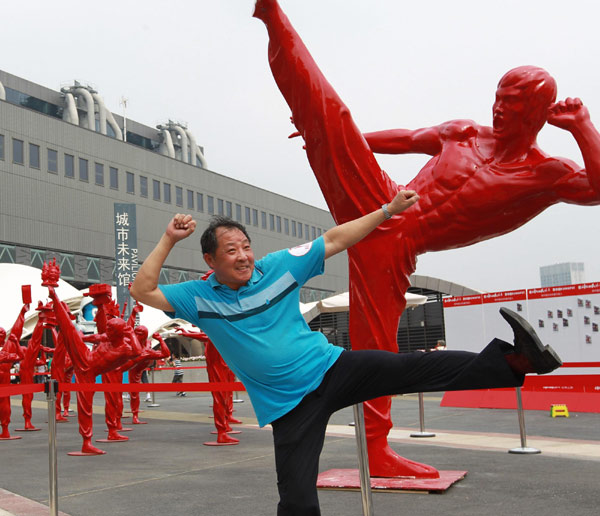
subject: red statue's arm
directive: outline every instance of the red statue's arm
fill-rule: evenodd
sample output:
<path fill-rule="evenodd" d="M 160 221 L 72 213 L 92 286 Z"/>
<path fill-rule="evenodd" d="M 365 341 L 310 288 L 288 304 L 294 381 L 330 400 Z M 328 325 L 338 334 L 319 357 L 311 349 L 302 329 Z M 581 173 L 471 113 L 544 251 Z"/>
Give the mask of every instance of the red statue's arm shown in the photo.
<path fill-rule="evenodd" d="M 578 98 L 568 98 L 550 106 L 548 114 L 548 123 L 572 133 L 579 147 L 584 161 L 585 170 L 579 170 L 572 174 L 572 178 L 567 177 L 565 181 L 559 182 L 559 195 L 565 195 L 565 200 L 575 202 L 582 202 L 571 190 L 574 188 L 586 190 L 592 189 L 588 193 L 598 201 L 600 201 L 600 134 L 591 121 L 588 110 Z M 588 184 L 588 189 L 582 182 L 581 172 L 585 172 Z M 560 190 L 561 182 L 564 186 L 564 192 Z"/>
<path fill-rule="evenodd" d="M 14 335 L 18 343 L 21 338 L 23 330 L 24 325 L 25 313 L 29 310 L 30 304 L 24 304 L 17 318 L 10 331 L 10 335 Z"/>
<path fill-rule="evenodd" d="M 136 303 L 133 307 L 130 315 L 128 321 L 128 325 L 133 328 L 135 326 L 136 318 L 137 314 L 143 311 L 143 305 L 141 305 L 137 300 Z"/>
<path fill-rule="evenodd" d="M 160 350 L 154 351 L 152 352 L 153 358 L 157 359 L 169 357 L 171 353 L 166 343 L 159 333 L 155 333 L 151 336 L 155 339 L 160 342 Z"/>
<path fill-rule="evenodd" d="M 435 155 L 442 151 L 442 131 L 440 127 L 436 126 L 435 127 L 425 128 L 415 130 L 399 129 L 385 130 L 363 134 L 370 148 L 374 153 L 389 154 L 420 153 L 422 154 Z"/>

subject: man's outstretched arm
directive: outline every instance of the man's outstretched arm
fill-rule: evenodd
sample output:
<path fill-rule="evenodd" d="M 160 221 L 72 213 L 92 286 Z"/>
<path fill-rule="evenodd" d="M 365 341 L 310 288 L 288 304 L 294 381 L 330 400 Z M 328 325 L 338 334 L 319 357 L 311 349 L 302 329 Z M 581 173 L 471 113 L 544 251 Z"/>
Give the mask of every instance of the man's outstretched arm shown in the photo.
<path fill-rule="evenodd" d="M 158 287 L 158 282 L 161 269 L 170 252 L 177 242 L 189 236 L 194 232 L 196 225 L 196 221 L 192 219 L 191 215 L 176 214 L 170 222 L 165 232 L 154 249 L 144 261 L 138 272 L 130 290 L 132 297 L 138 301 L 145 304 L 164 311 L 172 312 L 173 308 L 162 293 Z"/>
<path fill-rule="evenodd" d="M 325 259 L 345 250 L 361 240 L 387 219 L 384 209 L 381 208 L 364 216 L 335 227 L 324 233 L 325 251 Z M 416 203 L 420 199 L 415 191 L 409 190 L 403 190 L 398 192 L 392 201 L 386 205 L 386 211 L 388 216 L 393 216 L 400 213 Z"/>

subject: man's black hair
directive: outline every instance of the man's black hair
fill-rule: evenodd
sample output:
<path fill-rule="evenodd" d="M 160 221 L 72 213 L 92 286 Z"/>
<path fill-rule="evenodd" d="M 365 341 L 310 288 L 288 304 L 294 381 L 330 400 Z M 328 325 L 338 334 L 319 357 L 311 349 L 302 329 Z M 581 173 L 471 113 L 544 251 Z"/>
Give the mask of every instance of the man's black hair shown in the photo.
<path fill-rule="evenodd" d="M 246 230 L 245 226 L 238 222 L 228 217 L 219 215 L 215 215 L 211 219 L 208 226 L 203 233 L 200 240 L 203 255 L 207 253 L 214 256 L 218 245 L 216 234 L 217 228 L 237 229 L 241 231 L 249 241 L 247 242 L 251 242 L 251 239 Z"/>

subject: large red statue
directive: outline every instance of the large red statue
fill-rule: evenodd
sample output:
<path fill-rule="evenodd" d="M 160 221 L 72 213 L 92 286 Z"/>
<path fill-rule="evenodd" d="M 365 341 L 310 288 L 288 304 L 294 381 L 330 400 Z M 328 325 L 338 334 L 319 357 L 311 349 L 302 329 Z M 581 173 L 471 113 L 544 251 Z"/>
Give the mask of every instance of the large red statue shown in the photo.
<path fill-rule="evenodd" d="M 151 336 L 158 341 L 160 345 L 159 349 L 155 350 L 152 347 L 152 339 L 148 339 L 148 328 L 142 325 L 140 325 L 135 328 L 134 332 L 142 349 L 140 355 L 123 366 L 123 370 L 129 370 L 129 384 L 141 384 L 142 373 L 156 360 L 169 357 L 170 351 L 166 343 L 159 333 L 155 333 Z M 144 424 L 147 422 L 139 420 L 140 392 L 130 392 L 130 406 L 132 414 L 132 424 Z"/>
<path fill-rule="evenodd" d="M 556 87 L 554 79 L 544 70 L 529 65 L 506 72 L 499 83 L 493 108 L 493 127 L 482 126 L 470 120 L 456 120 L 417 130 L 400 129 L 363 135 L 354 122 L 348 109 L 322 74 L 306 48 L 275 0 L 257 0 L 254 14 L 266 24 L 269 36 L 269 62 L 276 82 L 292 111 L 293 123 L 304 140 L 307 156 L 336 223 L 346 222 L 377 209 L 400 189 L 379 166 L 373 153 L 423 153 L 433 157 L 406 187 L 419 193 L 420 201 L 414 208 L 395 216 L 349 250 L 350 298 L 350 332 L 353 348 L 397 350 L 396 339 L 398 320 L 405 306 L 405 293 L 419 254 L 465 246 L 513 231 L 558 201 L 588 206 L 600 204 L 600 136 L 591 122 L 588 111 L 579 99 L 568 99 L 555 103 Z M 397 455 L 387 444 L 387 435 L 392 425 L 390 417 L 391 400 L 387 397 L 365 403 L 365 410 L 371 474 L 375 476 L 400 476 L 437 477 L 437 471 L 429 466 L 413 463 Z M 540 149 L 536 142 L 537 134 L 546 122 L 571 132 L 581 150 L 585 169 L 567 159 L 551 157 Z M 375 253 L 378 266 L 373 266 L 372 257 Z"/>
<path fill-rule="evenodd" d="M 72 321 L 71 316 L 67 308 L 59 299 L 54 289 L 57 285 L 60 272 L 57 266 L 45 264 L 42 273 L 43 285 L 47 286 L 52 300 L 58 326 L 64 338 L 64 343 L 72 362 L 78 382 L 94 384 L 96 376 L 119 367 L 138 354 L 137 342 L 133 334 L 133 329 L 123 320 L 119 318 L 113 318 L 106 323 L 106 332 L 96 337 L 97 345 L 90 351 L 83 339 L 83 334 L 77 330 Z M 93 424 L 92 420 L 93 392 L 77 392 L 79 431 L 83 439 L 82 452 L 73 452 L 72 455 L 96 455 L 106 453 L 92 445 L 91 441 Z"/>
<path fill-rule="evenodd" d="M 0 328 L 0 385 L 10 385 L 10 370 L 15 362 L 23 359 L 23 352 L 20 344 L 20 340 L 23 330 L 25 314 L 29 309 L 29 304 L 25 303 L 20 311 L 7 339 L 6 332 L 3 328 Z M 0 397 L 0 425 L 2 430 L 0 434 L 0 440 L 19 439 L 19 436 L 11 436 L 8 428 L 10 423 L 11 413 L 10 397 Z"/>

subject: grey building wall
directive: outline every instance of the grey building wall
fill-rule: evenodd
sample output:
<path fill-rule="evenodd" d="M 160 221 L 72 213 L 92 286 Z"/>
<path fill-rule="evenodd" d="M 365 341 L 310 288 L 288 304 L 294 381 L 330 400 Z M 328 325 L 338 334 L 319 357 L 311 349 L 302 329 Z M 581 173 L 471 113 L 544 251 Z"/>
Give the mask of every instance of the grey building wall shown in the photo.
<path fill-rule="evenodd" d="M 328 212 L 201 168 L 66 122 L 31 109 L 0 100 L 0 133 L 4 138 L 4 155 L 0 159 L 0 244 L 16 245 L 15 253 L 20 263 L 27 263 L 29 249 L 50 250 L 49 256 L 77 255 L 71 260 L 74 278 L 82 282 L 90 262 L 85 257 L 98 258 L 99 281 L 107 281 L 112 274 L 112 259 L 114 255 L 113 202 L 135 203 L 137 208 L 139 256 L 142 260 L 151 250 L 175 212 L 192 212 L 198 221 L 197 235 L 179 243 L 169 257 L 166 266 L 188 272 L 193 277 L 206 270 L 199 247 L 199 234 L 210 217 L 207 212 L 208 196 L 213 196 L 216 210 L 218 198 L 231 203 L 234 219 L 236 215 L 236 204 L 241 206 L 243 223 L 247 207 L 258 212 L 258 227 L 247 223 L 257 258 L 275 250 L 300 244 L 312 238 L 291 236 L 291 222 L 301 223 L 322 232 L 335 224 Z M 331 292 L 347 290 L 347 259 L 345 254 L 328 260 L 325 274 L 310 281 L 306 286 Z M 0 71 L 0 80 L 4 85 L 53 103 L 61 102 L 59 93 Z M 128 128 L 148 137 L 157 136 L 157 131 L 128 120 Z M 24 164 L 14 163 L 13 139 L 23 141 Z M 57 152 L 57 173 L 48 172 L 48 150 Z M 74 177 L 65 177 L 65 155 L 74 156 Z M 38 168 L 31 164 L 30 145 L 39 146 L 40 163 Z M 269 219 L 271 215 L 282 219 L 282 232 L 269 230 Z M 88 179 L 80 179 L 79 159 L 87 160 Z M 104 185 L 96 184 L 95 169 L 97 163 L 103 167 Z M 110 167 L 118 170 L 118 189 L 110 186 Z M 134 192 L 126 192 L 126 172 L 134 174 Z M 148 179 L 148 197 L 141 196 L 140 176 Z M 153 181 L 160 181 L 160 200 L 153 200 Z M 187 205 L 187 190 L 194 192 L 194 209 L 190 210 Z M 171 187 L 171 203 L 164 202 L 164 183 Z M 183 205 L 176 205 L 176 186 L 183 189 Z M 203 194 L 204 210 L 198 211 L 197 194 Z M 267 229 L 261 227 L 261 211 L 267 215 Z M 284 219 L 288 219 L 290 234 L 285 234 Z M 171 281 L 177 281 L 178 273 L 171 273 Z"/>

